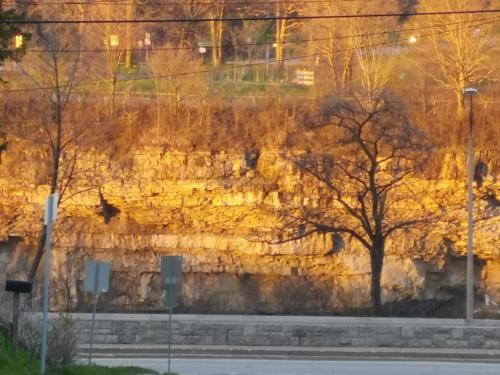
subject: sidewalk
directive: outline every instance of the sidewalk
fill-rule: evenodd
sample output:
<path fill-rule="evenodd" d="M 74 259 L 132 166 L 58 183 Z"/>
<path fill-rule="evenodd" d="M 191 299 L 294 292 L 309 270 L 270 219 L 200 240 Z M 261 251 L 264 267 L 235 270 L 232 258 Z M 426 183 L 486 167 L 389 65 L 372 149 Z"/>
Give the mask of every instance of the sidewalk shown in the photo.
<path fill-rule="evenodd" d="M 237 359 L 243 358 L 250 359 L 283 359 L 298 360 L 302 359 L 315 360 L 342 360 L 346 359 L 373 360 L 397 360 L 458 361 L 500 363 L 500 350 L 478 349 L 452 349 L 430 348 L 406 348 L 372 347 L 361 348 L 357 347 L 290 347 L 282 346 L 278 347 L 266 346 L 186 345 L 172 345 L 172 356 L 179 358 L 214 358 Z M 168 354 L 168 345 L 144 345 L 96 344 L 93 349 L 93 357 L 98 358 L 165 358 Z M 79 356 L 83 358 L 88 355 L 89 345 L 79 345 Z"/>

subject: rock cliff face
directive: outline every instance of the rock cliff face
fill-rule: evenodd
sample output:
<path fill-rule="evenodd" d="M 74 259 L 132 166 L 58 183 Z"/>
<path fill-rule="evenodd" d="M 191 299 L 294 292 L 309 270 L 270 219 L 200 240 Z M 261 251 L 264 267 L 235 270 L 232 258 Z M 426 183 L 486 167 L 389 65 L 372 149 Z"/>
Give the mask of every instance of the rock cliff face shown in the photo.
<path fill-rule="evenodd" d="M 85 154 L 78 162 L 74 183 L 65 191 L 54 233 L 53 302 L 61 308 L 80 308 L 89 301 L 82 289 L 84 259 L 93 258 L 111 261 L 113 270 L 110 293 L 101 297 L 102 309 L 162 309 L 163 301 L 159 271 L 159 257 L 164 254 L 182 254 L 184 267 L 182 311 L 259 313 L 348 311 L 368 304 L 370 267 L 368 255 L 353 239 L 319 236 L 275 246 L 255 239 L 270 228 L 277 220 L 262 207 L 279 207 L 283 199 L 316 199 L 313 186 L 308 194 L 297 192 L 302 176 L 274 150 L 249 150 L 245 152 L 212 151 L 181 151 L 142 147 L 119 157 L 96 151 Z M 448 214 L 458 221 L 454 224 L 437 225 L 430 231 L 397 235 L 389 243 L 383 274 L 383 296 L 386 301 L 419 300 L 448 301 L 463 294 L 466 246 L 465 211 L 462 207 Z M 14 151 L 4 154 L 0 170 L 0 259 L 8 277 L 22 277 L 32 256 L 43 213 L 43 201 L 47 194 L 45 156 L 18 140 L 11 147 Z M 476 210 L 479 218 L 475 227 L 476 281 L 479 296 L 486 293 L 500 303 L 500 209 L 496 197 L 500 197 L 500 185 L 497 181 L 499 166 L 494 152 L 477 154 L 488 168 L 484 172 L 482 188 L 476 190 Z M 465 197 L 464 155 L 448 152 L 436 157 L 435 165 L 421 184 L 439 185 L 442 192 Z"/>

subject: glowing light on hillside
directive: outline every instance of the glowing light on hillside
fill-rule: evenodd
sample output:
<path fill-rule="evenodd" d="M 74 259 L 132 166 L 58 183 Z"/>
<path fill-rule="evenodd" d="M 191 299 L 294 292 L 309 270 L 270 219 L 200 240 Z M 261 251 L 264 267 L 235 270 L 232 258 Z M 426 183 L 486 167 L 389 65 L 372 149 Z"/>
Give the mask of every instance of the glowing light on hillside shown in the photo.
<path fill-rule="evenodd" d="M 15 48 L 22 48 L 23 44 L 23 35 L 21 34 L 17 34 L 15 37 Z"/>
<path fill-rule="evenodd" d="M 119 35 L 113 34 L 111 35 L 110 36 L 110 46 L 115 47 L 117 47 L 119 43 L 118 36 Z"/>
<path fill-rule="evenodd" d="M 417 37 L 415 36 L 410 36 L 408 40 L 409 43 L 413 44 L 417 42 Z"/>

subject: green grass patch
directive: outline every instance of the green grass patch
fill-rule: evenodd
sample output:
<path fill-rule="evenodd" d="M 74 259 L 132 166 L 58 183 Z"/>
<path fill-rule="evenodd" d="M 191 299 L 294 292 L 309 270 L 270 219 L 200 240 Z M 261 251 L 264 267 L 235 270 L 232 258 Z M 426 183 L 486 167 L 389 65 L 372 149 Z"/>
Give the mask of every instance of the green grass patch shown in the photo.
<path fill-rule="evenodd" d="M 128 375 L 159 374 L 156 372 L 151 370 L 145 369 L 138 367 L 105 367 L 101 366 L 73 365 L 70 365 L 51 370 L 50 375 Z"/>
<path fill-rule="evenodd" d="M 272 95 L 306 95 L 310 94 L 310 87 L 301 86 L 291 83 L 272 83 L 240 81 L 212 81 L 210 86 L 213 93 L 223 96 L 267 95 L 265 94 Z"/>
<path fill-rule="evenodd" d="M 15 349 L 10 340 L 5 333 L 0 331 L 0 375 L 38 375 L 40 372 L 40 362 L 38 358 L 34 358 L 27 351 L 20 349 Z M 148 374 L 155 375 L 160 375 L 159 373 L 152 370 L 132 366 L 126 367 L 110 367 L 91 365 L 72 364 L 58 367 L 48 367 L 45 375 L 144 375 Z M 179 375 L 172 372 L 170 375 Z"/>
<path fill-rule="evenodd" d="M 28 352 L 21 350 L 14 350 L 12 343 L 6 336 L 3 331 L 0 335 L 0 374 L 19 375 L 32 375 L 39 373 L 39 361 L 33 358 Z"/>

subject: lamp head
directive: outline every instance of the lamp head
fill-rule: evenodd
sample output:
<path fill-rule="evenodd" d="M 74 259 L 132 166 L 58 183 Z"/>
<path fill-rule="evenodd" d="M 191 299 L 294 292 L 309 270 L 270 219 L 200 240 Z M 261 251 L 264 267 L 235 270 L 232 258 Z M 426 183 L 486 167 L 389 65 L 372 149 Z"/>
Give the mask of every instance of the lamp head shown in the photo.
<path fill-rule="evenodd" d="M 465 95 L 469 95 L 471 96 L 475 95 L 478 91 L 476 88 L 472 87 L 467 87 L 469 88 L 465 88 L 464 93 Z"/>

